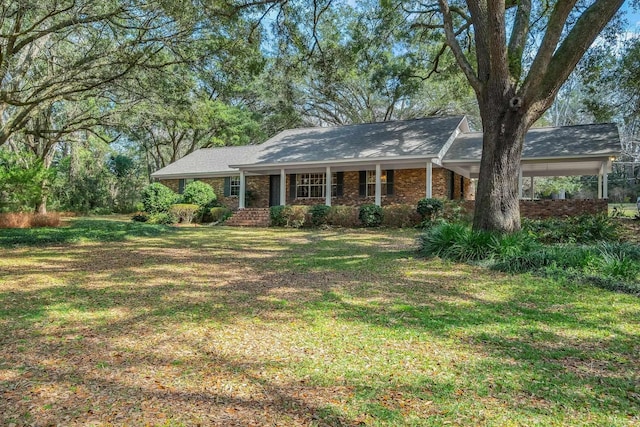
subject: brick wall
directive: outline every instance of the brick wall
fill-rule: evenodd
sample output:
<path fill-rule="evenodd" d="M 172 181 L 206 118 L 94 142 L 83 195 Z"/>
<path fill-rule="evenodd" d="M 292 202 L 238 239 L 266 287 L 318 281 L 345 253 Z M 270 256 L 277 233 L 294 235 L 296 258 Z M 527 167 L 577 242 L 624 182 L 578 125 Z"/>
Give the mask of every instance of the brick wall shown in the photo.
<path fill-rule="evenodd" d="M 426 168 L 417 169 L 394 169 L 394 196 L 382 195 L 382 206 L 397 204 L 416 204 L 421 199 L 425 197 L 426 191 Z M 375 202 L 375 196 L 363 197 L 359 196 L 359 171 L 344 171 L 343 197 L 332 197 L 332 205 L 356 206 Z M 432 193 L 434 198 L 449 198 L 449 184 L 450 176 L 447 169 L 434 168 L 432 175 Z M 287 175 L 287 204 L 312 205 L 324 203 L 324 198 L 297 198 L 291 199 L 289 193 L 290 175 Z M 472 198 L 474 194 L 470 179 L 464 178 L 464 193 L 465 199 Z M 460 175 L 454 174 L 454 178 L 457 185 L 454 189 L 456 198 L 460 198 Z"/>
<path fill-rule="evenodd" d="M 426 195 L 426 168 L 417 169 L 400 169 L 394 170 L 394 196 L 382 195 L 382 206 L 397 204 L 415 204 Z M 332 205 L 358 206 L 375 202 L 375 196 L 363 197 L 359 196 L 359 171 L 345 171 L 344 175 L 343 188 L 343 197 L 332 197 Z M 246 187 L 256 199 L 247 198 L 247 207 L 269 207 L 270 177 L 266 176 L 247 176 L 246 181 Z M 434 198 L 449 198 L 452 172 L 441 168 L 434 168 L 432 176 L 432 193 Z M 219 178 L 205 178 L 200 180 L 212 186 L 220 202 L 234 210 L 238 208 L 238 197 L 224 197 L 224 177 Z M 454 199 L 460 199 L 461 193 L 461 177 L 464 182 L 462 191 L 465 199 L 472 199 L 474 195 L 474 190 L 469 179 L 454 174 Z M 305 205 L 324 204 L 325 198 L 291 198 L 289 193 L 291 175 L 286 175 L 286 204 Z M 177 192 L 180 180 L 173 179 L 171 180 L 160 180 L 160 182 Z"/>
<path fill-rule="evenodd" d="M 251 197 L 247 197 L 246 202 L 247 207 L 268 207 L 269 203 L 269 176 L 248 176 L 246 179 L 246 187 L 248 191 L 251 191 L 251 195 L 256 197 L 250 201 Z M 203 178 L 199 180 L 211 186 L 216 194 L 218 201 L 231 209 L 236 210 L 239 204 L 239 200 L 238 196 L 224 197 L 224 177 L 216 178 Z M 179 186 L 179 179 L 170 179 L 168 180 L 159 180 L 160 183 L 170 188 L 175 192 L 178 192 Z"/>
<path fill-rule="evenodd" d="M 544 199 L 542 200 L 520 200 L 520 207 L 521 217 L 532 219 L 543 219 L 556 217 L 577 216 L 584 214 L 608 214 L 608 201 L 605 199 L 570 199 L 560 200 Z M 466 209 L 470 211 L 474 210 L 474 201 L 466 201 L 464 204 Z"/>

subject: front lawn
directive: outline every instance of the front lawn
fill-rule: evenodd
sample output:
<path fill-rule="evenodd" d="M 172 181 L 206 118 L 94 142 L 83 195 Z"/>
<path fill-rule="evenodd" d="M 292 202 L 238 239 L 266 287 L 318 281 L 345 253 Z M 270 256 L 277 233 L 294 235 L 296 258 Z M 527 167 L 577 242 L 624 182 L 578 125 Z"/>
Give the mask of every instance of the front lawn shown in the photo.
<path fill-rule="evenodd" d="M 20 234 L 0 234 L 0 327 L 0 425 L 239 425 L 330 425 L 460 425 L 531 426 L 568 425 L 619 426 L 640 424 L 640 298 L 584 285 L 558 282 L 528 275 L 512 276 L 471 266 L 424 259 L 417 255 L 416 230 L 327 230 L 241 229 L 218 227 L 167 229 L 96 222 L 82 224 L 94 234 L 76 238 L 79 232 L 61 230 L 60 238 L 39 239 L 37 232 L 20 245 Z"/>

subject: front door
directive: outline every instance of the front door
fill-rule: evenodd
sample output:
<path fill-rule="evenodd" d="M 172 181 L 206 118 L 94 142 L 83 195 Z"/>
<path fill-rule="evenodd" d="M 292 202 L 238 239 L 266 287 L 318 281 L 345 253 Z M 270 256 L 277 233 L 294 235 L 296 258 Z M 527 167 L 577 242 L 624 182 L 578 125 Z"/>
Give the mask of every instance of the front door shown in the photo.
<path fill-rule="evenodd" d="M 281 175 L 270 175 L 270 187 L 269 206 L 276 206 L 280 205 L 280 183 Z"/>

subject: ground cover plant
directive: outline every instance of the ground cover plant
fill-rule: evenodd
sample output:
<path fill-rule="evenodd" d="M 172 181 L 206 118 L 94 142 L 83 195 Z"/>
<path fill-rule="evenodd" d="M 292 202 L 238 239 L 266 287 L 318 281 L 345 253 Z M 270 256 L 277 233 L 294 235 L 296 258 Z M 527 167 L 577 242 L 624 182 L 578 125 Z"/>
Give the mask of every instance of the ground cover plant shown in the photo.
<path fill-rule="evenodd" d="M 500 271 L 514 273 L 530 273 L 575 282 L 595 285 L 606 289 L 624 292 L 640 296 L 640 247 L 637 243 L 620 242 L 621 226 L 617 221 L 605 216 L 584 215 L 565 219 L 523 220 L 523 230 L 517 233 L 501 234 L 480 230 L 472 230 L 468 224 L 443 222 L 428 229 L 420 238 L 421 254 L 428 256 L 436 256 L 453 261 L 475 263 Z"/>
<path fill-rule="evenodd" d="M 30 237 L 20 246 L 5 245 L 0 263 L 0 425 L 225 425 L 339 426 L 458 425 L 564 425 L 623 426 L 640 424 L 640 300 L 636 297 L 579 284 L 523 275 L 509 275 L 468 265 L 417 256 L 416 230 L 361 229 L 349 230 L 232 229 L 227 227 L 159 228 L 163 233 L 146 235 L 141 230 L 122 223 L 129 233 L 117 242 L 95 237 L 34 247 Z M 98 221 L 93 225 L 106 233 L 118 222 Z"/>

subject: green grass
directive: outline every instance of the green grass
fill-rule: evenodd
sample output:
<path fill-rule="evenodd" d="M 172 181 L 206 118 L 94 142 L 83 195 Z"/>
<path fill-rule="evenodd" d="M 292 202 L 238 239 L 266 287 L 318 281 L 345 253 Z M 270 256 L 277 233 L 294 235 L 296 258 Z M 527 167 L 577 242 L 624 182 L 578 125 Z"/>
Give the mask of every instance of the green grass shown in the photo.
<path fill-rule="evenodd" d="M 638 214 L 638 209 L 636 203 L 610 203 L 608 208 L 610 216 L 616 210 L 620 216 L 624 217 L 633 218 Z"/>
<path fill-rule="evenodd" d="M 110 218 L 106 217 L 76 219 L 71 219 L 71 225 L 53 228 L 49 227 L 43 228 L 21 229 L 4 229 L 0 231 L 0 247 L 9 247 L 18 245 L 29 246 L 36 246 L 85 242 L 102 242 L 121 241 L 129 238 L 158 236 L 169 233 L 171 229 L 165 226 L 123 221 L 121 217 Z"/>
<path fill-rule="evenodd" d="M 640 299 L 579 283 L 525 275 L 511 276 L 471 266 L 418 257 L 415 230 L 279 230 L 214 227 L 163 229 L 146 234 L 149 229 L 100 222 L 94 236 L 106 236 L 109 230 L 121 231 L 117 241 L 75 233 L 77 238 L 51 246 L 13 241 L 3 251 L 0 268 L 0 424 L 129 425 L 301 425 L 439 426 L 443 425 L 518 426 L 591 425 L 623 426 L 640 424 Z"/>

